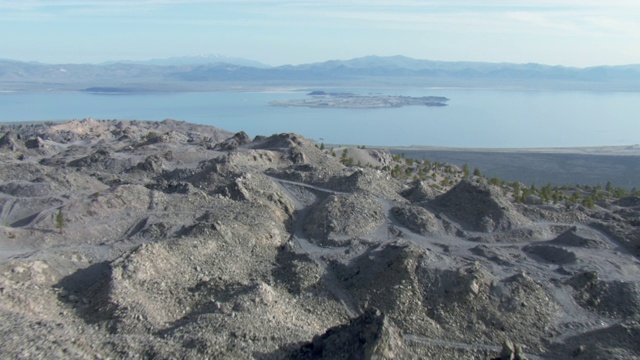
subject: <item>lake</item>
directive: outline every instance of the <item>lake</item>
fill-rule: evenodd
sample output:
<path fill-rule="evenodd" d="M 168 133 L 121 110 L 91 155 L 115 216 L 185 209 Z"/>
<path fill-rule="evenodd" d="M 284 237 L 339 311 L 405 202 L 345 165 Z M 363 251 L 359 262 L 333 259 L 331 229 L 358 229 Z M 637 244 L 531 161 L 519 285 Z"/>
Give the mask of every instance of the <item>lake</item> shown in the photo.
<path fill-rule="evenodd" d="M 444 96 L 450 99 L 447 107 L 428 107 L 416 106 L 382 109 L 335 109 L 283 107 L 270 106 L 269 101 L 304 98 L 307 91 L 291 92 L 222 92 L 104 95 L 74 92 L 28 93 L 0 93 L 0 122 L 47 120 L 63 120 L 77 118 L 159 120 L 169 118 L 214 126 L 235 132 L 243 130 L 251 136 L 287 132 L 296 132 L 308 138 L 328 143 L 400 146 L 419 145 L 429 146 L 506 148 L 519 147 L 555 147 L 628 145 L 640 143 L 640 93 L 628 92 L 477 90 L 450 89 L 394 90 L 358 90 L 353 92 L 417 96 Z"/>

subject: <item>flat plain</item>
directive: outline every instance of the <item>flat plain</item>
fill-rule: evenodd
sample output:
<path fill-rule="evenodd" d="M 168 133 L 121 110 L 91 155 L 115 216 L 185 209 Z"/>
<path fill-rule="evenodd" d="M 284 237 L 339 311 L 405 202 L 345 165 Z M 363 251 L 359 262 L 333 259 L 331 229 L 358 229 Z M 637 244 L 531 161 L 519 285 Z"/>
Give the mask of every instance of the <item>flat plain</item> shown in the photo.
<path fill-rule="evenodd" d="M 511 149 L 419 147 L 390 147 L 390 151 L 395 154 L 403 153 L 408 157 L 416 159 L 445 162 L 461 166 L 466 163 L 472 168 L 479 168 L 486 177 L 498 177 L 507 181 L 519 181 L 528 185 L 534 184 L 539 185 L 551 184 L 560 186 L 581 184 L 594 186 L 599 184 L 603 186 L 609 181 L 615 185 L 629 189 L 640 188 L 640 146 L 636 145 L 631 146 L 555 148 Z"/>

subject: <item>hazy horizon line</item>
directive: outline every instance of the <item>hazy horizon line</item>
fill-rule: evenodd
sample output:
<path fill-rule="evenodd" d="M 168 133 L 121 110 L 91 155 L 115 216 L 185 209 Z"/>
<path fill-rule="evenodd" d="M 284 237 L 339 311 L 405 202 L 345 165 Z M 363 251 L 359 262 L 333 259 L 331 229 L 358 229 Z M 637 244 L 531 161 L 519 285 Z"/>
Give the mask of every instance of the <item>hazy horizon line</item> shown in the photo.
<path fill-rule="evenodd" d="M 584 69 L 602 67 L 613 67 L 640 66 L 640 63 L 610 64 L 601 64 L 585 66 L 576 66 L 560 64 L 551 64 L 531 61 L 531 62 L 488 61 L 476 60 L 441 60 L 418 58 L 400 54 L 392 55 L 380 55 L 372 54 L 343 59 L 337 58 L 333 58 L 311 62 L 271 64 L 262 61 L 258 59 L 248 58 L 222 54 L 212 54 L 176 55 L 161 57 L 156 57 L 141 59 L 129 59 L 123 58 L 115 60 L 111 60 L 79 62 L 47 62 L 39 60 L 28 60 L 4 57 L 0 58 L 1 61 L 19 62 L 23 63 L 45 65 L 105 65 L 121 63 L 141 63 L 174 59 L 180 59 L 218 57 L 225 59 L 246 61 L 258 63 L 273 68 L 285 66 L 297 66 L 317 64 L 333 61 L 343 62 L 371 57 L 383 58 L 391 58 L 400 57 L 420 61 L 427 61 L 443 63 L 496 64 L 523 65 L 539 65 L 551 67 L 558 67 L 578 69 Z M 148 66 L 171 66 L 169 65 L 155 65 L 151 64 Z M 185 63 L 184 65 L 198 65 Z M 225 63 L 223 60 L 217 63 Z M 214 64 L 217 62 L 212 62 L 209 64 Z"/>

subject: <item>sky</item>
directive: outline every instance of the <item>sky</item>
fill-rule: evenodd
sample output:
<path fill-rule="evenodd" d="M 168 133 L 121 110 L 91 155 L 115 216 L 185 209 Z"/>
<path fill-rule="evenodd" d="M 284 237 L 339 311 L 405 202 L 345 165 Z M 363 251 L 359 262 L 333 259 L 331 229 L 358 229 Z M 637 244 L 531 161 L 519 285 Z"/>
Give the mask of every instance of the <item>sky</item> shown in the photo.
<path fill-rule="evenodd" d="M 602 65 L 640 64 L 640 0 L 494 0 L 490 1 L 472 0 L 300 0 L 37 0 L 0 0 L 0 58 L 49 63 L 95 63 L 119 60 L 133 60 L 214 54 L 250 59 L 273 65 L 312 63 L 335 59 L 348 59 L 370 55 L 388 56 L 402 55 L 418 59 L 449 61 L 472 61 L 528 63 L 582 67 Z"/>

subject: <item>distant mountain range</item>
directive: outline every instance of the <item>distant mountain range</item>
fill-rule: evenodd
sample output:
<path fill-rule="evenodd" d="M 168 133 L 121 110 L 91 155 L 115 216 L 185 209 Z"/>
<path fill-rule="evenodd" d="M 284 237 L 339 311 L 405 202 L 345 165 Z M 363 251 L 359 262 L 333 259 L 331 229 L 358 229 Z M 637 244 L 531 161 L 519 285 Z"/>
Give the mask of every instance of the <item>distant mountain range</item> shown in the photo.
<path fill-rule="evenodd" d="M 402 56 L 381 57 L 370 56 L 346 60 L 334 60 L 317 63 L 273 67 L 249 60 L 214 55 L 210 56 L 159 59 L 140 62 L 124 61 L 101 64 L 46 64 L 5 60 L 0 60 L 0 91 L 85 90 L 100 92 L 161 91 L 203 91 L 233 89 L 260 89 L 276 87 L 360 87 L 384 88 L 405 87 L 459 87 L 472 88 L 640 91 L 640 65 L 614 66 L 602 66 L 583 68 L 527 64 L 468 62 L 446 62 L 414 59 Z"/>
<path fill-rule="evenodd" d="M 210 55 L 185 56 L 183 57 L 174 57 L 148 60 L 144 61 L 132 61 L 128 60 L 116 61 L 110 61 L 102 64 L 104 65 L 119 64 L 129 64 L 147 65 L 168 66 L 195 65 L 227 64 L 249 67 L 262 68 L 268 68 L 272 66 L 257 61 L 234 57 L 230 57 L 223 55 Z"/>

